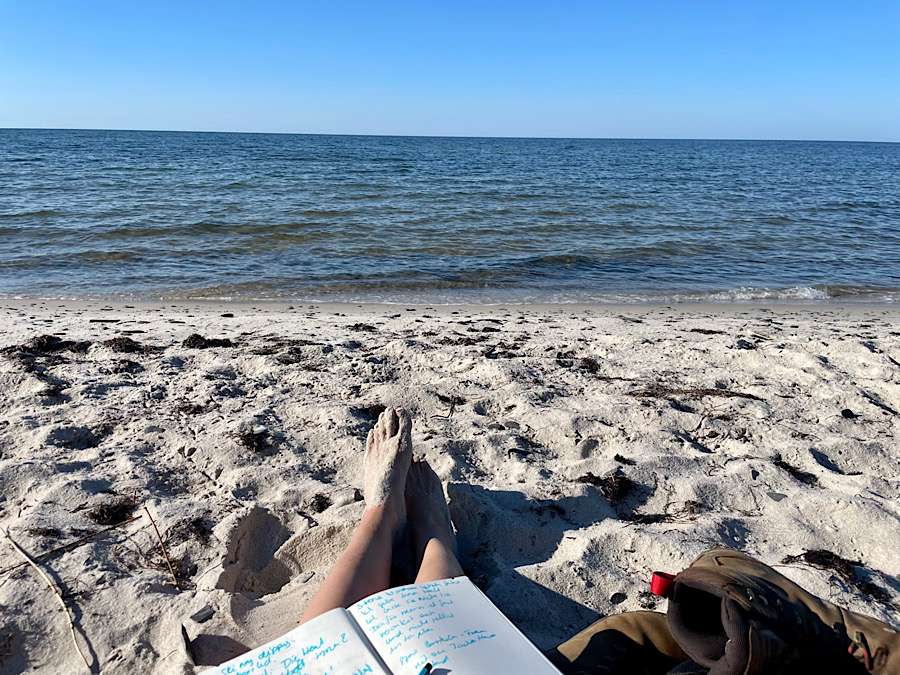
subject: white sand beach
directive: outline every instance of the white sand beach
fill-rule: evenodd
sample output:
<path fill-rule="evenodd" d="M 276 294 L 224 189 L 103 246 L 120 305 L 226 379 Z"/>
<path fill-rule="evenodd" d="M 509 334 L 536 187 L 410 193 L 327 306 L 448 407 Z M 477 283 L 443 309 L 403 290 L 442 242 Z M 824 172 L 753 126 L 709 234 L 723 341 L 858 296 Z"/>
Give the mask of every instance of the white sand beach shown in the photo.
<path fill-rule="evenodd" d="M 758 557 L 805 587 L 838 604 L 898 625 L 900 611 L 900 309 L 889 306 L 545 306 L 461 307 L 182 303 L 181 304 L 21 301 L 0 302 L 0 526 L 62 588 L 85 654 L 105 673 L 194 673 L 291 629 L 361 515 L 361 462 L 364 437 L 384 405 L 408 408 L 414 417 L 413 446 L 445 480 L 465 570 L 539 648 L 549 648 L 602 615 L 641 608 L 665 609 L 647 590 L 651 570 L 678 571 L 710 545 L 730 545 Z M 76 673 L 84 670 L 57 597 L 4 536 L 0 539 L 0 672 Z"/>

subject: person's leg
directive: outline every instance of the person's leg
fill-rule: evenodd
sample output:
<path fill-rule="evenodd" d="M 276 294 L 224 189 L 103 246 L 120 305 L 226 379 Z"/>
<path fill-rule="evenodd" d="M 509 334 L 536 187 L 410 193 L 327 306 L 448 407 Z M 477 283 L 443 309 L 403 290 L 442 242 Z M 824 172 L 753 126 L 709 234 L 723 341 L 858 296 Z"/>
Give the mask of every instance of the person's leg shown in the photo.
<path fill-rule="evenodd" d="M 382 413 L 367 438 L 364 466 L 364 494 L 366 509 L 348 547 L 342 554 L 309 604 L 301 619 L 301 624 L 332 609 L 348 606 L 367 596 L 389 588 L 393 540 L 405 525 L 406 515 L 404 491 L 412 454 L 411 437 L 411 421 L 408 413 L 388 408 Z"/>
<path fill-rule="evenodd" d="M 425 460 L 412 463 L 407 477 L 406 490 L 407 510 L 409 521 L 409 528 L 419 564 L 415 583 L 422 583 L 464 575 L 456 556 L 456 541 L 450 516 L 440 480 Z"/>

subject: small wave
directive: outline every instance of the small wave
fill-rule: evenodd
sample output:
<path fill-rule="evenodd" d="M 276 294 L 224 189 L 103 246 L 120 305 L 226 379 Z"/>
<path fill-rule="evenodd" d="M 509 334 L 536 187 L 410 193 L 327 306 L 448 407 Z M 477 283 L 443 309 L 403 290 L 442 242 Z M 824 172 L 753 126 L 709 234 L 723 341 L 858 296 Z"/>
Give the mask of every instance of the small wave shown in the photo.
<path fill-rule="evenodd" d="M 613 212 L 625 213 L 654 208 L 654 205 L 646 202 L 616 202 L 606 205 L 606 208 Z"/>
<path fill-rule="evenodd" d="M 866 293 L 850 298 L 833 298 L 819 289 L 800 287 L 780 289 L 744 288 L 725 291 L 670 293 L 657 291 L 622 293 L 567 289 L 531 288 L 493 284 L 489 286 L 474 286 L 470 284 L 432 283 L 422 282 L 351 284 L 334 283 L 291 288 L 264 282 L 251 282 L 182 290 L 173 290 L 160 297 L 166 300 L 285 301 L 300 302 L 349 302 L 365 304 L 400 303 L 423 304 L 539 304 L 657 305 L 726 304 L 756 304 L 815 305 L 836 302 L 891 304 L 900 302 L 900 292 Z"/>
<path fill-rule="evenodd" d="M 598 259 L 593 256 L 578 254 L 551 254 L 545 255 L 535 256 L 520 262 L 516 266 L 521 265 L 531 271 L 563 268 L 571 270 L 574 269 L 588 269 L 596 267 L 599 263 Z"/>
<path fill-rule="evenodd" d="M 89 270 L 94 270 L 114 267 L 123 263 L 139 263 L 144 257 L 131 252 L 114 251 L 87 250 L 61 253 L 47 254 L 30 254 L 4 260 L 0 260 L 0 269 L 7 270 L 18 270 L 24 275 L 34 273 L 38 270 L 57 274 L 59 269 L 77 269 L 81 267 L 78 274 L 73 276 L 70 280 L 70 287 L 73 281 L 76 285 L 91 284 L 91 277 L 86 276 Z M 43 275 L 40 279 L 36 278 L 31 280 L 35 283 L 43 283 Z"/>
<path fill-rule="evenodd" d="M 799 286 L 787 288 L 765 288 L 741 287 L 731 290 L 711 293 L 708 298 L 715 301 L 735 301 L 739 302 L 759 300 L 802 300 L 825 301 L 831 297 L 826 289 Z"/>
<path fill-rule="evenodd" d="M 351 201 L 367 201 L 382 200 L 385 198 L 385 194 L 375 193 L 350 193 L 346 195 L 345 194 L 344 199 Z"/>
<path fill-rule="evenodd" d="M 300 215 L 307 218 L 339 218 L 344 217 L 349 218 L 357 215 L 357 211 L 342 209 L 309 209 L 300 212 Z"/>
<path fill-rule="evenodd" d="M 789 225 L 795 222 L 791 217 L 784 215 L 769 215 L 761 218 L 760 217 L 760 221 L 766 224 L 771 225 Z"/>
<path fill-rule="evenodd" d="M 734 289 L 695 293 L 678 293 L 663 297 L 674 302 L 754 303 L 761 302 L 809 303 L 850 302 L 868 302 L 892 304 L 900 300 L 900 289 L 881 287 L 838 287 L 837 286 L 800 286 L 781 288 L 755 287 L 739 287 Z"/>
<path fill-rule="evenodd" d="M 93 250 L 70 254 L 71 256 L 86 262 L 94 262 L 98 263 L 111 262 L 121 262 L 138 260 L 141 257 L 132 252 L 120 251 L 104 251 Z"/>
<path fill-rule="evenodd" d="M 40 217 L 47 217 L 60 216 L 64 215 L 64 212 L 52 209 L 40 209 L 36 210 L 24 211 L 12 213 L 0 214 L 0 219 L 7 219 L 11 220 L 16 219 Z"/>
<path fill-rule="evenodd" d="M 579 217 L 583 214 L 573 210 L 555 209 L 547 209 L 536 211 L 535 214 L 540 217 Z"/>
<path fill-rule="evenodd" d="M 184 237 L 194 239 L 202 239 L 210 235 L 221 237 L 236 235 L 268 236 L 293 235 L 298 237 L 310 230 L 317 227 L 316 223 L 293 222 L 275 223 L 229 223 L 206 221 L 195 221 L 195 222 L 176 225 L 124 225 L 96 231 L 91 235 L 93 239 L 112 240 L 122 240 Z"/>

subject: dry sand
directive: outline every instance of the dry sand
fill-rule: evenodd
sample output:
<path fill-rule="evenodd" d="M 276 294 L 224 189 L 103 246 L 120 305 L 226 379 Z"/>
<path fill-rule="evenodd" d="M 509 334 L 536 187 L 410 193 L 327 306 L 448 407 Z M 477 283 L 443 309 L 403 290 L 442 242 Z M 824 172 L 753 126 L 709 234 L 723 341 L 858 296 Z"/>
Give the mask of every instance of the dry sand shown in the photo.
<path fill-rule="evenodd" d="M 677 571 L 708 546 L 726 544 L 752 553 L 825 598 L 898 624 L 900 591 L 900 310 L 883 307 L 392 307 L 180 304 L 135 306 L 17 301 L 0 309 L 0 524 L 63 588 L 85 646 L 104 673 L 189 673 L 225 659 L 290 629 L 345 542 L 364 505 L 359 500 L 362 442 L 382 405 L 405 406 L 415 415 L 414 446 L 446 482 L 465 569 L 505 613 L 543 649 L 604 614 L 664 605 L 645 592 L 651 569 Z M 81 672 L 66 618 L 45 582 L 22 561 L 7 540 L 0 538 L 0 671 Z M 842 575 L 801 561 L 783 564 L 783 559 L 818 548 L 861 563 Z M 158 526 L 182 588 L 176 588 L 144 506 Z M 189 335 L 232 340 L 234 346 L 207 346 Z"/>

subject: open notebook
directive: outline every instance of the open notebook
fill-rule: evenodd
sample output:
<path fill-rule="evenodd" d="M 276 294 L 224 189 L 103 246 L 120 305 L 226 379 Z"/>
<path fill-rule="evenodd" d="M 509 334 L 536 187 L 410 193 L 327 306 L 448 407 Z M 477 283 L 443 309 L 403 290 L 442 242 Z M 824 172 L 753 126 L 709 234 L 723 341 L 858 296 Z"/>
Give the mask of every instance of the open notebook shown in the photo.
<path fill-rule="evenodd" d="M 418 675 L 427 662 L 433 665 L 433 675 L 465 675 L 507 673 L 538 675 L 560 675 L 558 671 L 468 578 L 460 577 L 424 584 L 414 584 L 390 589 L 366 598 L 347 609 L 332 610 L 273 641 L 219 666 L 217 672 L 223 675 Z"/>

